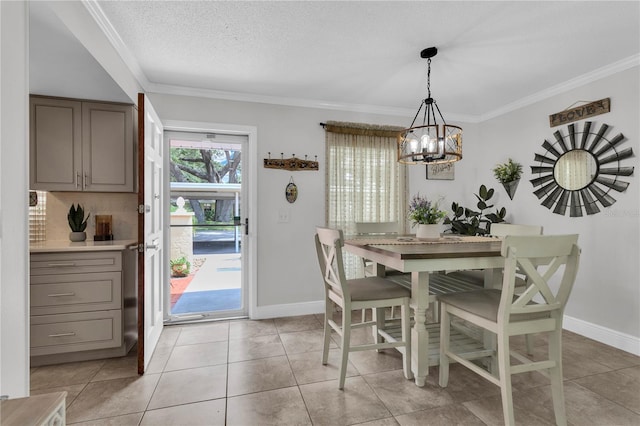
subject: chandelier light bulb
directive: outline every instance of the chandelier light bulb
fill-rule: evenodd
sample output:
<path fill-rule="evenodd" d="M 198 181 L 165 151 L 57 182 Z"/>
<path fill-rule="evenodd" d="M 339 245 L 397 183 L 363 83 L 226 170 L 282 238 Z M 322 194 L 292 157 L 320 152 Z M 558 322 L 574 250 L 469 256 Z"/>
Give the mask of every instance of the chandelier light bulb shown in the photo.
<path fill-rule="evenodd" d="M 418 148 L 418 140 L 414 138 L 413 138 L 408 139 L 408 140 L 410 147 L 411 153 L 416 153 Z"/>
<path fill-rule="evenodd" d="M 429 149 L 431 144 L 431 140 L 428 134 L 423 134 L 421 138 L 421 148 L 424 152 L 425 149 Z"/>

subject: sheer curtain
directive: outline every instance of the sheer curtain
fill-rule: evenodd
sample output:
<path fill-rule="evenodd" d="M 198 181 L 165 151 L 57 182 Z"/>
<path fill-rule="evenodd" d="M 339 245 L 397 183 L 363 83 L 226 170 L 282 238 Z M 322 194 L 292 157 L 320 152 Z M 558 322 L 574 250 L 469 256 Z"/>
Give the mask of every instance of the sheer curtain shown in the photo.
<path fill-rule="evenodd" d="M 327 122 L 325 126 L 326 136 L 326 218 L 327 226 L 342 229 L 345 235 L 353 234 L 355 230 L 355 222 L 398 222 L 404 227 L 406 214 L 405 167 L 397 162 L 396 136 L 403 128 L 392 126 L 381 126 L 353 123 Z M 362 276 L 361 261 L 354 256 L 345 254 L 345 266 L 348 277 Z"/>

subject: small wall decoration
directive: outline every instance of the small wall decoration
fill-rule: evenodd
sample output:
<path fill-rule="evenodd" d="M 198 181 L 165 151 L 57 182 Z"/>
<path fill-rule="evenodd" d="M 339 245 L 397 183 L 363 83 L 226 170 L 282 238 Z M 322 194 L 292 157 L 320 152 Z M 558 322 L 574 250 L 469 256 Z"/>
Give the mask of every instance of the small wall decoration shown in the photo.
<path fill-rule="evenodd" d="M 291 171 L 312 170 L 316 171 L 319 169 L 318 165 L 317 156 L 315 156 L 315 161 L 307 160 L 307 154 L 304 160 L 297 158 L 293 153 L 291 158 L 285 159 L 283 157 L 283 152 L 280 159 L 271 159 L 269 151 L 269 158 L 264 159 L 264 167 L 269 168 L 282 169 Z"/>
<path fill-rule="evenodd" d="M 568 207 L 572 218 L 583 216 L 583 208 L 589 216 L 600 212 L 597 202 L 606 208 L 617 201 L 609 194 L 613 191 L 624 192 L 630 183 L 620 180 L 619 176 L 632 176 L 634 167 L 624 167 L 620 164 L 622 160 L 633 156 L 632 148 L 620 149 L 620 145 L 626 140 L 622 133 L 611 138 L 607 137 L 608 125 L 604 124 L 596 131 L 592 129 L 592 122 L 586 121 L 581 132 L 575 124 L 568 124 L 566 134 L 559 131 L 554 132 L 555 144 L 545 140 L 541 146 L 547 151 L 543 154 L 535 154 L 536 166 L 531 166 L 532 174 L 539 176 L 531 180 L 534 187 L 540 187 L 533 192 L 541 200 L 541 204 L 557 214 L 564 215 Z"/>
<path fill-rule="evenodd" d="M 455 163 L 447 163 L 443 164 L 434 164 L 426 166 L 426 179 L 433 180 L 454 180 L 455 176 Z"/>
<path fill-rule="evenodd" d="M 285 195 L 286 199 L 289 203 L 293 203 L 296 201 L 298 194 L 298 190 L 297 186 L 294 182 L 292 176 L 290 180 L 290 181 L 286 187 L 285 191 Z"/>
<path fill-rule="evenodd" d="M 549 116 L 550 127 L 553 127 L 577 121 L 594 116 L 610 112 L 610 98 L 607 98 L 599 100 L 577 107 L 567 109 L 558 113 L 553 114 Z"/>

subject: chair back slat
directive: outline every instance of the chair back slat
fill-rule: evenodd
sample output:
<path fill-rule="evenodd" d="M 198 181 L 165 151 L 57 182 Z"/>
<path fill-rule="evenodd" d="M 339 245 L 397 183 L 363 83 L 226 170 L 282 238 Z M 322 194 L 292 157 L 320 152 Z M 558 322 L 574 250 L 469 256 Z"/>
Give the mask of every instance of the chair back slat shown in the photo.
<path fill-rule="evenodd" d="M 350 297 L 346 280 L 342 255 L 342 248 L 344 244 L 344 240 L 342 231 L 337 229 L 323 228 L 318 227 L 315 239 L 318 258 L 326 290 L 335 292 L 340 295 L 348 299 Z"/>
<path fill-rule="evenodd" d="M 511 315 L 558 311 L 562 312 L 566 303 L 577 274 L 580 250 L 577 245 L 578 235 L 549 235 L 545 236 L 507 236 L 503 241 L 501 252 L 505 259 L 502 296 L 497 320 L 505 323 L 509 322 Z M 516 273 L 527 275 L 527 288 L 514 298 Z M 560 284 L 555 293 L 549 283 L 553 280 L 559 280 Z"/>
<path fill-rule="evenodd" d="M 543 231 L 543 227 L 538 225 L 526 225 L 516 224 L 496 223 L 492 223 L 490 229 L 490 234 L 494 236 L 502 237 L 506 237 L 508 235 L 531 236 L 532 235 L 541 235 Z"/>
<path fill-rule="evenodd" d="M 399 231 L 399 222 L 355 222 L 355 230 L 356 234 L 397 234 Z"/>

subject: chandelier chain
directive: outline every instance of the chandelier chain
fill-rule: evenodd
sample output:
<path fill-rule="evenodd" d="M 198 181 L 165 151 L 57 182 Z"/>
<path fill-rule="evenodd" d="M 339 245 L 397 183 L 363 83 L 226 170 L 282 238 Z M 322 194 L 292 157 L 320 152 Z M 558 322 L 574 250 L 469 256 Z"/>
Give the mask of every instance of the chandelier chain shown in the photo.
<path fill-rule="evenodd" d="M 428 98 L 431 98 L 430 83 L 431 62 L 431 58 L 428 58 L 428 63 L 427 80 L 427 84 Z"/>

